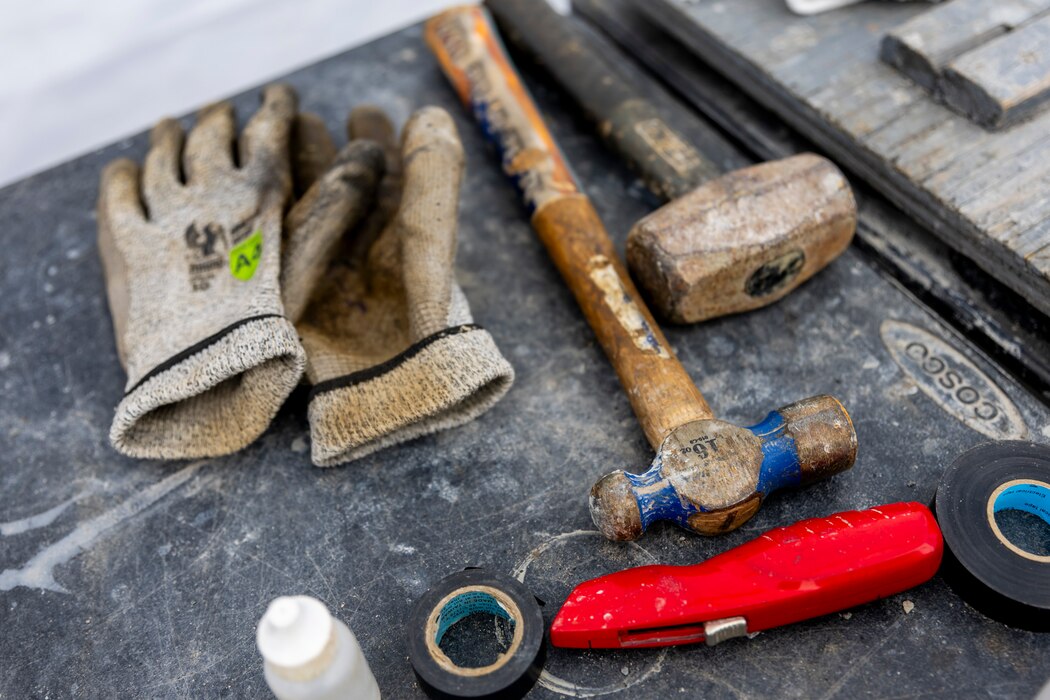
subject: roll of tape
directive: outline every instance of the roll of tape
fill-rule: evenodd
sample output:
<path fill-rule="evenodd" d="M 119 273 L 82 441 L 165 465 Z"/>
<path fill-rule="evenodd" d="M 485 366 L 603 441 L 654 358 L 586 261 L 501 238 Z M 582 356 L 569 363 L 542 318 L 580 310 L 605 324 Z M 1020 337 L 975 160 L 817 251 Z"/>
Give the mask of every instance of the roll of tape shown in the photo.
<path fill-rule="evenodd" d="M 427 592 L 416 604 L 409 620 L 408 644 L 410 661 L 420 684 L 430 698 L 496 698 L 509 700 L 523 697 L 532 687 L 540 675 L 545 657 L 545 627 L 540 609 L 534 596 L 517 580 L 480 569 L 469 569 L 448 576 Z M 440 647 L 444 634 L 457 622 L 474 613 L 488 613 L 505 619 L 511 623 L 513 630 L 508 648 L 494 663 L 482 667 L 462 667 L 455 664 Z"/>
<path fill-rule="evenodd" d="M 1027 551 L 1008 539 L 996 521 L 996 513 L 1010 508 L 1035 515 L 1050 525 L 1050 447 L 1027 442 L 1009 441 L 981 445 L 961 455 L 946 471 L 936 492 L 934 510 L 944 536 L 945 550 L 942 572 L 953 589 L 973 607 L 989 617 L 1019 628 L 1040 631 L 1050 630 L 1050 556 Z"/>

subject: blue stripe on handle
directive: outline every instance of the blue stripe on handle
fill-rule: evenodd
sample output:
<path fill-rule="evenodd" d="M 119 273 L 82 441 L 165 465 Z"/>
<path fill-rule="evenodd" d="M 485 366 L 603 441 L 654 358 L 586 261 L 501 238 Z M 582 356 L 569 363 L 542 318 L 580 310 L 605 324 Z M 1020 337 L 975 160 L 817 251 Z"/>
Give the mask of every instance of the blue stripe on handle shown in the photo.
<path fill-rule="evenodd" d="M 642 474 L 624 473 L 630 483 L 640 512 L 643 531 L 653 522 L 660 520 L 672 520 L 683 526 L 687 526 L 688 517 L 702 510 L 680 498 L 670 481 L 664 479 L 661 472 L 663 464 L 662 458 L 659 453 L 650 468 Z"/>
<path fill-rule="evenodd" d="M 786 422 L 779 412 L 773 411 L 760 423 L 747 429 L 757 436 L 762 442 L 763 460 L 757 490 L 763 497 L 780 488 L 798 485 L 801 481 L 801 466 L 795 441 L 786 431 Z"/>

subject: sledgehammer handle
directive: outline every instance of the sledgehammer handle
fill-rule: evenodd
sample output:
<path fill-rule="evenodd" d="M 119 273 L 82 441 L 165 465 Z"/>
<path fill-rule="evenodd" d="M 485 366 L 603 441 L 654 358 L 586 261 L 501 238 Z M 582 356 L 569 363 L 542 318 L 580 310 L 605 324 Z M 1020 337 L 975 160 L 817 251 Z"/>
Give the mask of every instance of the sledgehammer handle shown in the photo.
<path fill-rule="evenodd" d="M 499 150 L 505 171 L 518 187 L 532 214 L 532 222 L 555 264 L 572 291 L 618 375 L 650 443 L 656 448 L 671 430 L 689 421 L 713 418 L 710 408 L 670 347 L 627 274 L 599 218 L 586 196 L 581 193 L 564 159 L 500 43 L 486 12 L 475 5 L 450 9 L 426 22 L 426 40 L 455 88 Z"/>
<path fill-rule="evenodd" d="M 700 185 L 722 174 L 720 169 L 666 123 L 656 108 L 625 81 L 615 67 L 594 49 L 591 40 L 551 7 L 546 0 L 484 0 L 509 41 L 533 56 L 582 110 L 597 124 L 603 137 L 641 176 L 652 191 L 666 199 L 676 199 Z M 690 115 L 696 124 L 701 121 Z"/>

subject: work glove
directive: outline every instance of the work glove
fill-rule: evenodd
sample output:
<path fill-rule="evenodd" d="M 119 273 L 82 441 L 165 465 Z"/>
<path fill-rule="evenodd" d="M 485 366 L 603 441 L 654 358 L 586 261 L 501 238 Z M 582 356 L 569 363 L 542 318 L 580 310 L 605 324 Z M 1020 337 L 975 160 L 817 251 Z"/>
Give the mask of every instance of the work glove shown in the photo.
<path fill-rule="evenodd" d="M 286 302 L 308 354 L 306 374 L 312 386 L 308 408 L 313 462 L 318 466 L 332 466 L 362 457 L 381 448 L 470 421 L 500 399 L 513 382 L 513 371 L 488 332 L 473 323 L 467 301 L 454 279 L 458 198 L 464 163 L 463 149 L 451 118 L 443 109 L 429 107 L 416 112 L 405 127 L 400 149 L 396 146 L 393 128 L 383 113 L 373 108 L 356 109 L 348 122 L 352 147 L 362 139 L 379 144 L 386 155 L 386 173 L 380 185 L 376 209 L 361 226 L 332 246 L 329 235 L 340 215 L 319 216 L 316 202 L 331 174 L 322 175 L 288 214 L 289 238 L 333 254 L 298 255 L 298 243 L 287 247 L 284 271 Z M 304 186 L 323 170 L 336 148 L 317 117 L 299 115 L 294 149 L 297 174 Z M 353 220 L 363 209 L 344 206 L 341 213 Z M 290 222 L 312 215 L 316 223 L 306 227 Z M 311 274 L 323 260 L 326 269 L 322 275 Z M 309 303 L 301 303 L 306 288 Z"/>
<path fill-rule="evenodd" d="M 119 358 L 127 373 L 126 393 L 117 407 L 109 436 L 116 450 L 128 456 L 151 458 L 193 458 L 223 455 L 237 451 L 255 440 L 267 427 L 304 372 L 305 355 L 293 325 L 284 316 L 279 283 L 283 213 L 291 193 L 289 138 L 298 103 L 290 87 L 275 84 L 265 89 L 261 106 L 235 142 L 236 124 L 231 104 L 223 102 L 204 109 L 185 142 L 179 122 L 164 119 L 151 132 L 151 146 L 142 169 L 125 158 L 109 164 L 102 174 L 98 208 L 99 243 Z"/>

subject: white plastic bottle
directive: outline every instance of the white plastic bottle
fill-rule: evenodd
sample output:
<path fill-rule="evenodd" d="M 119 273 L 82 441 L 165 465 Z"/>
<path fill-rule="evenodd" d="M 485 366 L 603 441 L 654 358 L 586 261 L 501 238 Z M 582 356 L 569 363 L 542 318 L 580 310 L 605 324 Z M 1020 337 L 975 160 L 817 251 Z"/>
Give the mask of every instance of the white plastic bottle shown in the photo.
<path fill-rule="evenodd" d="M 351 630 L 342 622 L 332 617 L 323 603 L 309 596 L 285 596 L 272 601 L 259 624 L 257 631 L 257 645 L 264 659 L 264 673 L 268 685 L 279 700 L 381 700 L 378 685 Z"/>

